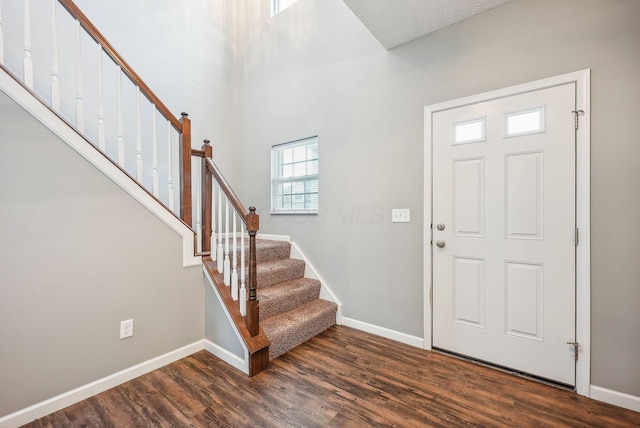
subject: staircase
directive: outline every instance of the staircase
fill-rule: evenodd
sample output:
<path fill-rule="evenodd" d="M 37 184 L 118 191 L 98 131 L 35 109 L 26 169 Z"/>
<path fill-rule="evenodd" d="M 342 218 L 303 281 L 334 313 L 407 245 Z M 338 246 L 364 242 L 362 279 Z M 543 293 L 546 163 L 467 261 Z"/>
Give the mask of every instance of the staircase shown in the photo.
<path fill-rule="evenodd" d="M 292 245 L 288 242 L 256 239 L 260 219 L 253 207 L 247 210 L 213 161 L 211 145 L 207 139 L 200 150 L 192 148 L 191 123 L 186 112 L 176 118 L 71 0 L 56 0 L 50 10 L 51 29 L 32 27 L 30 2 L 12 3 L 10 20 L 24 23 L 24 54 L 22 70 L 13 72 L 7 68 L 6 63 L 21 63 L 15 59 L 5 61 L 2 28 L 0 24 L 0 84 L 0 90 L 10 85 L 28 99 L 29 111 L 45 123 L 56 123 L 55 133 L 183 236 L 184 266 L 202 262 L 224 303 L 225 313 L 231 316 L 248 352 L 248 375 L 255 375 L 268 366 L 268 362 L 335 324 L 338 305 L 332 301 L 320 299 L 321 284 L 318 280 L 305 277 L 306 266 L 303 260 L 290 258 Z M 57 43 L 52 43 L 50 65 L 40 57 L 33 58 L 31 50 L 32 33 L 40 39 L 57 40 L 58 22 L 74 23 L 76 38 L 76 58 L 83 58 L 81 37 L 91 37 L 98 48 L 95 75 L 81 73 L 82 60 L 76 65 L 75 115 L 61 107 Z M 94 80 L 97 85 L 97 97 L 85 96 L 84 80 Z M 106 85 L 102 69 L 111 69 L 118 77 L 115 87 Z M 132 112 L 135 120 L 132 130 L 123 126 L 125 115 Z M 39 87 L 34 82 L 46 82 L 50 79 L 50 90 L 38 93 Z M 135 96 L 127 98 L 122 80 L 134 88 Z M 95 107 L 97 117 L 86 116 L 85 104 Z M 115 104 L 109 107 L 107 92 L 113 92 Z M 117 118 L 105 117 L 104 110 L 116 111 Z M 57 13 L 64 13 L 69 20 L 58 20 Z"/>
<path fill-rule="evenodd" d="M 261 349 L 268 347 L 268 360 L 274 359 L 335 324 L 338 306 L 334 302 L 320 299 L 321 282 L 317 280 L 305 277 L 306 263 L 302 260 L 291 258 L 291 243 L 284 241 L 256 239 L 256 250 L 257 299 L 260 303 L 259 314 L 260 334 L 248 342 L 250 349 L 252 341 L 256 339 L 254 350 L 258 355 Z M 217 263 L 204 256 L 204 265 L 213 281 L 215 286 L 226 302 L 227 307 L 240 330 L 244 329 L 245 325 L 237 305 L 233 303 L 229 286 L 225 285 L 222 274 L 218 270 Z M 254 375 L 265 368 L 264 363 L 257 362 L 257 368 L 250 369 L 250 375 Z M 240 240 L 236 240 L 236 257 L 240 257 Z M 245 261 L 247 265 L 248 245 L 245 244 Z"/>
<path fill-rule="evenodd" d="M 291 244 L 285 241 L 257 240 L 257 292 L 260 303 L 260 325 L 271 343 L 269 350 L 269 360 L 274 359 L 335 324 L 336 318 L 337 304 L 319 298 L 321 285 L 318 280 L 304 277 L 305 261 L 289 258 Z"/>

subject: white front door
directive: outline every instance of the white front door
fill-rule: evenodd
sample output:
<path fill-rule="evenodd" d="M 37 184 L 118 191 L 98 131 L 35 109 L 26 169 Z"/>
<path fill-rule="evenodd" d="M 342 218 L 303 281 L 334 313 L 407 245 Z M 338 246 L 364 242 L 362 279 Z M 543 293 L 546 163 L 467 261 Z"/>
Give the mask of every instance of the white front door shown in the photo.
<path fill-rule="evenodd" d="M 566 343 L 575 341 L 576 293 L 576 252 L 575 247 L 576 215 L 576 137 L 573 111 L 576 107 L 576 86 L 574 82 L 435 112 L 432 119 L 433 323 L 433 347 L 441 349 L 569 385 L 575 385 L 575 358 L 572 345 Z"/>

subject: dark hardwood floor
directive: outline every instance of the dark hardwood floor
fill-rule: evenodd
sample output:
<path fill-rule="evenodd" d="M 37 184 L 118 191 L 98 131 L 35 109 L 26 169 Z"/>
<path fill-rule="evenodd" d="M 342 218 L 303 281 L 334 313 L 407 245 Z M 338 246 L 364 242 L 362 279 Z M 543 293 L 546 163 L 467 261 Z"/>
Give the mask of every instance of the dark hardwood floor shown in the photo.
<path fill-rule="evenodd" d="M 425 426 L 444 427 L 522 427 L 539 426 L 562 427 L 640 427 L 640 414 L 588 399 L 573 393 L 437 353 L 425 351 L 342 326 L 336 326 L 273 361 L 268 370 L 251 379 L 204 351 L 198 353 L 31 423 L 29 427 L 352 427 L 388 426 L 409 427 Z"/>

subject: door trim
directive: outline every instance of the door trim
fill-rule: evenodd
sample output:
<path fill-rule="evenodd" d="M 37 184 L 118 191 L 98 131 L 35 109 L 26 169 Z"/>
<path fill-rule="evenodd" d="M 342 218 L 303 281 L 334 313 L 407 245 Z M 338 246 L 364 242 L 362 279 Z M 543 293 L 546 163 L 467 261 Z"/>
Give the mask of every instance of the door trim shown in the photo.
<path fill-rule="evenodd" d="M 579 244 L 576 248 L 576 339 L 580 346 L 579 358 L 576 367 L 576 390 L 578 394 L 589 397 L 590 385 L 590 291 L 591 287 L 590 276 L 590 68 L 562 75 L 436 104 L 425 107 L 424 180 L 424 259 L 423 263 L 424 269 L 424 349 L 430 350 L 432 346 L 432 255 L 433 247 L 430 243 L 432 238 L 432 115 L 436 112 L 468 105 L 569 83 L 576 83 L 576 105 L 580 115 L 579 120 L 579 127 L 576 133 L 576 226 L 579 230 Z"/>

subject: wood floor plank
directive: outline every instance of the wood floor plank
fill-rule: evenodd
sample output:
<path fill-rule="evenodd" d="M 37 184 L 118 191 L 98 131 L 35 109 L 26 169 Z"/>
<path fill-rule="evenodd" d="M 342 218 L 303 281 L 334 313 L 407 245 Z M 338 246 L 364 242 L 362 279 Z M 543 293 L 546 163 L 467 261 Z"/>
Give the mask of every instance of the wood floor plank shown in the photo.
<path fill-rule="evenodd" d="M 640 426 L 640 414 L 579 396 L 574 393 L 439 353 L 426 351 L 342 326 L 335 326 L 273 361 L 268 370 L 250 378 L 207 352 L 202 351 L 27 425 L 31 427 L 187 427 L 395 427 L 606 427 L 623 428 Z"/>

